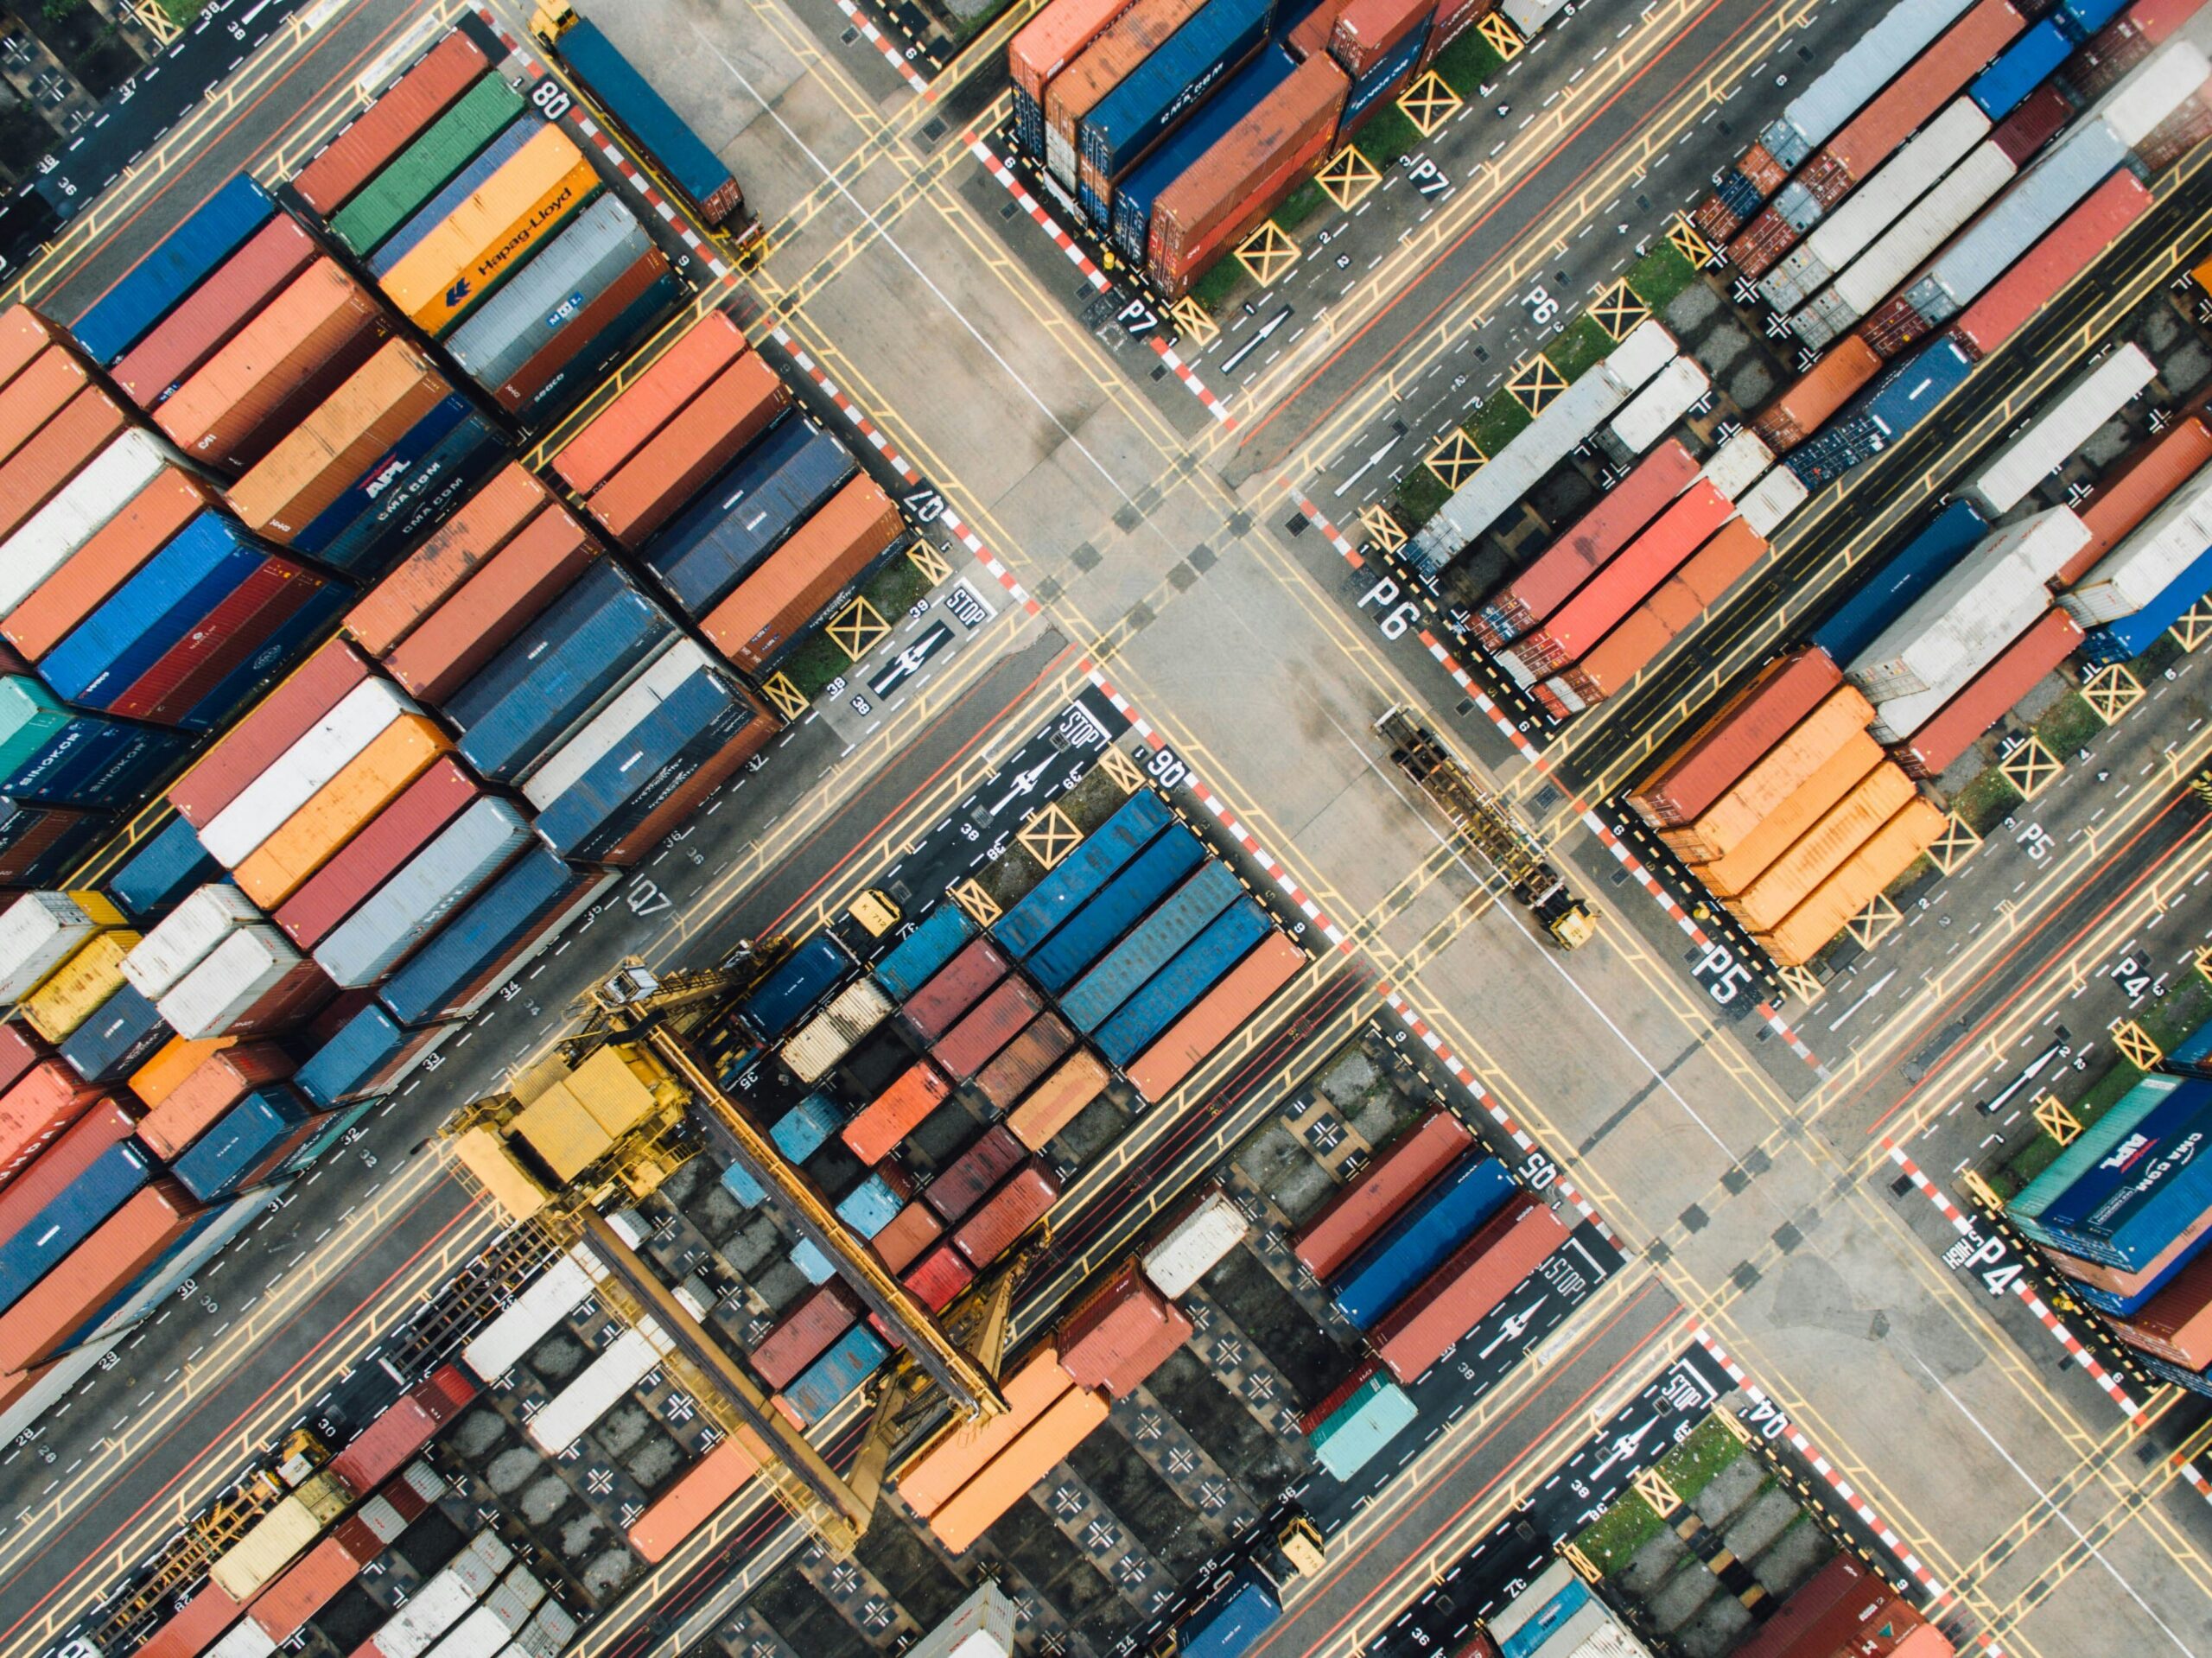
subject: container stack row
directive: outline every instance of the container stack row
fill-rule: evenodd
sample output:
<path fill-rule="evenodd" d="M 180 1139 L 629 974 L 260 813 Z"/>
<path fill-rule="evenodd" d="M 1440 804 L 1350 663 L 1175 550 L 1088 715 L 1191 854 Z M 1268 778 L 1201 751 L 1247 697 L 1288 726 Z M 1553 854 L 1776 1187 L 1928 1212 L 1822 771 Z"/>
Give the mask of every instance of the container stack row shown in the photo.
<path fill-rule="evenodd" d="M 1877 1649 L 1892 1658 L 1954 1658 L 1955 1645 L 1890 1584 L 1849 1553 L 1840 1553 L 1789 1597 L 1738 1650 L 1737 1658 L 1841 1658 Z"/>

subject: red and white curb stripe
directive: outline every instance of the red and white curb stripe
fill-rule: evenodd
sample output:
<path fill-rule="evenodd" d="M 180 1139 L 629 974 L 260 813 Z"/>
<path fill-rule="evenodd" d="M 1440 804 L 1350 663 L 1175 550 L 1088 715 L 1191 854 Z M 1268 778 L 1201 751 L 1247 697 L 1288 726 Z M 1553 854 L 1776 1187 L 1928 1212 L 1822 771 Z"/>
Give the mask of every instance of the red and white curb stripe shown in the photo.
<path fill-rule="evenodd" d="M 863 438 L 912 486 L 924 486 L 923 474 L 897 451 L 887 436 L 854 403 L 781 325 L 771 329 L 771 337 L 830 398 Z M 1042 608 L 1008 569 L 965 524 L 943 492 L 931 491 L 942 505 L 940 521 L 1028 615 L 1037 615 Z"/>
<path fill-rule="evenodd" d="M 1712 950 L 1715 943 L 1583 798 L 1573 797 L 1571 804 L 1585 824 L 1696 946 Z M 1424 628 L 1419 636 L 1422 644 L 1465 693 L 1531 765 L 1549 778 L 1553 770 L 1537 750 L 1433 634 Z M 1821 1082 L 1830 1081 L 1830 1073 L 1770 1002 L 1760 1001 L 1754 1010 Z"/>
<path fill-rule="evenodd" d="M 1109 292 L 1112 283 L 1081 245 L 1040 205 L 1000 157 L 971 130 L 962 135 L 969 150 L 1085 277 L 1096 292 Z M 1192 370 L 1173 348 L 1154 335 L 1147 340 L 1157 355 L 1217 420 L 1233 430 L 1236 422 L 1224 402 L 1203 384 Z"/>
<path fill-rule="evenodd" d="M 632 186 L 718 281 L 729 274 L 729 268 L 717 257 L 691 221 L 658 191 L 646 176 L 587 114 L 582 104 L 572 102 L 567 112 L 586 140 L 599 150 Z M 547 78 L 549 67 L 511 34 L 490 11 L 479 6 L 476 15 L 495 33 L 510 54 L 518 60 L 533 80 Z"/>
<path fill-rule="evenodd" d="M 927 94 L 929 83 L 920 76 L 899 51 L 859 10 L 852 0 L 836 0 L 839 8 L 859 31 L 879 52 L 915 92 Z"/>
<path fill-rule="evenodd" d="M 1693 1328 L 1692 1337 L 1754 1402 L 1773 1412 L 1789 1443 L 1930 1598 L 1933 1610 L 1939 1614 L 1959 1604 L 1952 1592 L 1937 1579 L 1776 1404 L 1700 1325 Z M 2002 1658 L 2002 1649 L 1984 1633 L 1976 1637 L 1980 1648 L 1993 1658 Z"/>
<path fill-rule="evenodd" d="M 1407 1026 L 1448 1070 L 1522 1153 L 1539 1154 L 1555 1169 L 1558 1166 L 1548 1152 L 1507 1113 L 1465 1062 L 1453 1054 L 1437 1032 L 1415 1013 L 1395 988 L 1386 983 L 1379 987 L 1388 1004 Z M 1553 1183 L 1585 1219 L 1595 1224 L 1607 1241 L 1619 1247 L 1618 1240 L 1597 1210 L 1562 1173 Z"/>
<path fill-rule="evenodd" d="M 2139 1428 L 2148 1426 L 2148 1416 L 2064 1322 L 2044 1303 L 2024 1270 L 2012 1279 L 2011 1289 L 2074 1360 Z M 1891 1140 L 1885 1136 L 1881 1142 L 1889 1157 L 1961 1237 L 1980 1239 L 1969 1217 Z"/>
<path fill-rule="evenodd" d="M 1351 939 L 1325 916 L 1319 907 L 1193 769 L 1182 778 L 1205 806 L 1323 937 L 1339 951 L 1348 953 L 1353 949 Z M 1167 747 L 1166 740 L 1104 677 L 1096 664 L 1086 656 L 1078 667 L 1148 745 L 1156 750 Z"/>
<path fill-rule="evenodd" d="M 1293 498 L 1301 514 L 1321 530 L 1336 551 L 1355 569 L 1364 569 L 1365 559 L 1357 548 L 1320 511 L 1303 492 L 1292 489 Z"/>

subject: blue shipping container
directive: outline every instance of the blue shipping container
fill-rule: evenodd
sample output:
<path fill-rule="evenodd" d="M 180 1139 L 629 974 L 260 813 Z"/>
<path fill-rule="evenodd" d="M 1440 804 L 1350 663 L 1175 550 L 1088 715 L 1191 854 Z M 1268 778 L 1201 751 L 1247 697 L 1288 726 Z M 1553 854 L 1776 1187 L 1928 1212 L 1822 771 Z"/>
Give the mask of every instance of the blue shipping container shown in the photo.
<path fill-rule="evenodd" d="M 2152 1354 L 2139 1350 L 2131 1354 L 2134 1360 L 2154 1375 L 2197 1394 L 2212 1399 L 2212 1377 L 2203 1373 L 2190 1372 Z"/>
<path fill-rule="evenodd" d="M 1347 1481 L 1381 1452 L 1389 1442 L 1416 1420 L 1419 1412 L 1408 1394 L 1387 1375 L 1373 1375 L 1339 1410 L 1318 1426 L 1313 1437 L 1313 1453 L 1322 1466 L 1340 1482 Z"/>
<path fill-rule="evenodd" d="M 743 1207 L 749 1209 L 764 1201 L 766 1196 L 766 1189 L 741 1167 L 733 1164 L 724 1169 L 719 1184 Z"/>
<path fill-rule="evenodd" d="M 311 1117 L 310 1107 L 296 1089 L 281 1086 L 259 1089 L 247 1096 L 204 1133 L 172 1166 L 172 1172 L 196 1199 L 206 1204 L 237 1190 L 261 1172 L 270 1156 Z"/>
<path fill-rule="evenodd" d="M 818 934 L 800 945 L 746 997 L 737 1011 L 747 1025 L 767 1043 L 779 1042 L 828 991 L 841 981 L 854 964 L 849 954 L 835 938 L 827 934 Z"/>
<path fill-rule="evenodd" d="M 505 440 L 494 422 L 473 411 L 387 482 L 373 501 L 317 554 L 323 562 L 368 580 L 380 575 L 403 548 L 441 522 L 505 459 Z"/>
<path fill-rule="evenodd" d="M 1174 823 L 1058 929 L 1026 962 L 1033 979 L 1055 996 L 1084 971 L 1169 893 L 1206 861 L 1205 846 L 1189 829 Z"/>
<path fill-rule="evenodd" d="M 880 1172 L 874 1172 L 839 1201 L 835 1209 L 839 1217 L 861 1237 L 872 1239 L 896 1217 L 904 1204 Z"/>
<path fill-rule="evenodd" d="M 2077 41 L 2061 16 L 2052 15 L 2026 31 L 1970 84 L 1967 95 L 1993 122 L 2000 120 L 2018 105 L 2072 53 Z"/>
<path fill-rule="evenodd" d="M 1060 998 L 1062 1014 L 1087 1035 L 1097 1028 L 1243 893 L 1242 886 L 1227 866 L 1215 861 L 1200 869 Z"/>
<path fill-rule="evenodd" d="M 138 726 L 94 714 L 83 714 L 68 718 L 0 779 L 0 795 L 45 804 L 98 807 L 144 793 L 155 777 L 167 771 L 181 755 L 190 740 L 177 733 Z"/>
<path fill-rule="evenodd" d="M 198 886 L 220 876 L 220 867 L 202 846 L 193 826 L 181 816 L 175 817 L 136 849 L 108 881 L 108 893 L 134 920 L 143 922 L 162 914 Z"/>
<path fill-rule="evenodd" d="M 480 774 L 494 782 L 513 782 L 555 747 L 569 729 L 590 715 L 597 704 L 618 693 L 626 677 L 673 632 L 672 624 L 642 594 L 618 581 L 619 591 L 575 621 L 564 638 L 547 643 L 550 627 L 517 642 L 478 677 L 498 680 L 507 677 L 509 656 L 521 649 L 525 670 L 512 690 L 465 728 L 458 752 Z M 606 560 L 594 569 L 612 569 Z"/>
<path fill-rule="evenodd" d="M 380 278 L 389 274 L 407 254 L 528 143 L 543 125 L 543 118 L 533 111 L 525 111 L 494 137 L 492 142 L 375 250 L 367 262 L 372 273 Z"/>
<path fill-rule="evenodd" d="M 2046 1209 L 2101 1160 L 2112 1153 L 2180 1086 L 2180 1079 L 2154 1074 L 2143 1079 L 2071 1143 L 2005 1205 L 2008 1217 L 2035 1241 L 2062 1248 L 2042 1232 L 2040 1218 Z"/>
<path fill-rule="evenodd" d="M 221 187 L 125 275 L 73 325 L 72 331 L 84 352 L 103 365 L 111 365 L 276 213 L 275 203 L 251 178 L 240 174 Z"/>
<path fill-rule="evenodd" d="M 58 695 L 69 701 L 103 708 L 115 701 L 263 565 L 266 556 L 218 514 L 202 512 L 39 661 L 40 674 Z"/>
<path fill-rule="evenodd" d="M 2171 1245 L 2212 1203 L 2212 1082 L 2187 1082 L 2139 1124 L 2130 1136 L 2046 1206 L 2039 1220 L 2044 1231 L 2067 1252 L 2127 1270 L 2141 1269 Z"/>
<path fill-rule="evenodd" d="M 439 401 L 394 445 L 373 459 L 332 504 L 302 527 L 289 543 L 293 550 L 319 556 L 359 518 L 390 492 L 392 486 L 448 436 L 471 410 L 467 399 L 456 392 Z"/>
<path fill-rule="evenodd" d="M 1094 176 L 1116 181 L 1140 162 L 1153 146 L 1266 41 L 1274 0 L 1208 0 L 1206 3 L 1090 111 L 1080 124 L 1080 156 Z"/>
<path fill-rule="evenodd" d="M 1041 162 L 1044 158 L 1046 140 L 1043 112 L 1040 105 L 1023 89 L 1018 86 L 1014 89 L 1014 129 L 1015 146 L 1033 161 Z"/>
<path fill-rule="evenodd" d="M 413 1027 L 460 1014 L 474 986 L 541 922 L 573 902 L 596 876 L 578 872 L 542 846 L 527 851 L 450 918 L 378 993 L 378 1000 L 398 1023 Z"/>
<path fill-rule="evenodd" d="M 548 804 L 537 821 L 538 832 L 562 856 L 588 860 L 607 855 L 710 761 L 721 753 L 759 717 L 753 708 L 711 669 L 696 669 L 578 779 Z"/>
<path fill-rule="evenodd" d="M 150 1159 L 132 1142 L 114 1146 L 90 1163 L 77 1178 L 0 1247 L 0 1312 L 10 1306 L 49 1270 L 127 1201 L 151 1177 Z"/>
<path fill-rule="evenodd" d="M 1503 1162 L 1477 1152 L 1468 1152 L 1453 1167 L 1433 1181 L 1340 1271 L 1333 1287 L 1336 1305 L 1357 1328 L 1370 1329 L 1507 1202 L 1516 1189 Z"/>
<path fill-rule="evenodd" d="M 1165 828 L 1173 816 L 1164 801 L 1149 789 L 1140 791 L 991 927 L 997 941 L 1022 958 L 1034 951 L 1058 926 Z"/>
<path fill-rule="evenodd" d="M 1271 924 L 1257 903 L 1247 895 L 1220 916 L 1134 995 L 1096 1032 L 1099 1049 L 1111 1063 L 1124 1068 L 1155 1040 L 1173 1021 L 1186 1012 L 1268 934 Z"/>
<path fill-rule="evenodd" d="M 1812 639 L 1840 667 L 1848 666 L 1902 612 L 1929 590 L 1962 556 L 1988 533 L 1987 523 L 1970 504 L 1955 500 L 1921 532 L 1866 579 L 1847 600 L 1814 634 Z"/>
<path fill-rule="evenodd" d="M 853 475 L 855 462 L 842 443 L 802 416 L 784 419 L 750 447 L 700 499 L 649 543 L 645 560 L 681 607 L 692 617 L 704 616 Z"/>
<path fill-rule="evenodd" d="M 385 975 L 436 930 L 447 916 L 483 887 L 520 852 L 530 834 L 524 818 L 505 800 L 486 796 L 465 809 L 316 946 L 312 953 L 319 966 L 341 988 L 365 987 Z"/>
<path fill-rule="evenodd" d="M 1382 61 L 1352 86 L 1338 123 L 1339 143 L 1383 106 L 1385 98 L 1401 89 L 1411 77 L 1427 40 L 1427 24 L 1424 23 Z"/>
<path fill-rule="evenodd" d="M 1152 206 L 1158 195 L 1191 168 L 1289 76 L 1296 63 L 1281 47 L 1271 46 L 1232 78 L 1130 174 L 1116 190 L 1113 206 L 1113 237 L 1116 247 L 1133 265 L 1143 266 Z"/>
<path fill-rule="evenodd" d="M 1181 1622 L 1178 1632 L 1182 1658 L 1241 1658 L 1281 1617 L 1281 1609 L 1272 1586 L 1255 1566 L 1245 1564 L 1234 1578 Z"/>
<path fill-rule="evenodd" d="M 713 223 L 728 215 L 737 188 L 728 168 L 594 25 L 580 17 L 558 39 L 557 50 L 583 83 L 668 179 Z"/>
<path fill-rule="evenodd" d="M 2126 0 L 2061 0 L 2059 10 L 2068 17 L 2083 38 L 2102 28 L 2118 16 Z"/>
<path fill-rule="evenodd" d="M 1966 379 L 1972 365 L 1957 343 L 1945 337 L 1907 361 L 1892 365 L 1842 412 L 1786 457 L 1784 463 L 1812 490 L 1835 480 L 1904 436 Z"/>
<path fill-rule="evenodd" d="M 976 924 L 957 903 L 941 901 L 927 918 L 912 928 L 871 969 L 877 981 L 894 1001 L 903 1002 L 974 936 Z"/>
<path fill-rule="evenodd" d="M 852 1326 L 784 1390 L 784 1398 L 809 1426 L 819 1421 L 872 1375 L 888 1356 L 888 1347 L 868 1323 L 862 1322 Z"/>
<path fill-rule="evenodd" d="M 809 1095 L 779 1118 L 772 1128 L 770 1137 L 789 1161 L 797 1165 L 813 1154 L 843 1125 L 843 1115 L 833 1101 L 819 1092 Z"/>
<path fill-rule="evenodd" d="M 125 983 L 114 991 L 87 1020 L 66 1039 L 60 1050 L 62 1058 L 88 1083 L 105 1083 L 121 1080 L 135 1069 L 168 1038 L 169 1029 L 152 1003 L 134 986 Z"/>
<path fill-rule="evenodd" d="M 2201 1234 L 2141 1289 L 2130 1295 L 2123 1295 L 2068 1277 L 2070 1292 L 2088 1305 L 2116 1318 L 2132 1318 L 2171 1282 L 2212 1242 L 2212 1230 Z"/>
<path fill-rule="evenodd" d="M 2080 654 L 2094 664 L 2128 661 L 2149 650 L 2189 609 L 2212 591 L 2212 549 L 2209 549 L 2139 612 L 2089 630 Z"/>

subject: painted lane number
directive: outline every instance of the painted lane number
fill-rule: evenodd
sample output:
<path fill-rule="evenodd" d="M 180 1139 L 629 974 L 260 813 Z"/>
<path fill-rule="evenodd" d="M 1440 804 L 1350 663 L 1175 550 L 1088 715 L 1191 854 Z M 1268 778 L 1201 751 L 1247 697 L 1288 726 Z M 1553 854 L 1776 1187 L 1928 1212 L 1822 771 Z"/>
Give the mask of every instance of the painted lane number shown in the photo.
<path fill-rule="evenodd" d="M 1402 589 L 1395 580 L 1383 576 L 1358 600 L 1357 608 L 1375 607 L 1379 629 L 1386 638 L 1395 640 L 1404 636 L 1420 619 L 1420 609 L 1410 600 L 1402 600 Z"/>
<path fill-rule="evenodd" d="M 1732 951 L 1718 943 L 1709 944 L 1703 956 L 1693 970 L 1716 1002 L 1725 1005 L 1733 1001 L 1739 989 L 1749 988 L 1752 979 L 1751 970 L 1734 956 Z"/>

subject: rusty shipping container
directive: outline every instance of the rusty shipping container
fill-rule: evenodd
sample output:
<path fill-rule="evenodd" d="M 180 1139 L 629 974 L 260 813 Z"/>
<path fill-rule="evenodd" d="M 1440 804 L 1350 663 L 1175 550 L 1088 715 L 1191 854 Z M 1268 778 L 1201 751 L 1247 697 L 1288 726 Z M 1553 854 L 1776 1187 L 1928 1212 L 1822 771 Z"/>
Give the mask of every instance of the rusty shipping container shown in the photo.
<path fill-rule="evenodd" d="M 947 1075 L 962 1083 L 974 1078 L 1043 1008 L 1043 996 L 1025 981 L 1009 977 L 1000 983 L 931 1046 L 931 1058 Z"/>
<path fill-rule="evenodd" d="M 347 694 L 370 677 L 370 664 L 348 641 L 331 640 L 238 721 L 167 793 L 169 802 L 194 829 L 202 829 L 296 741 L 303 736 Z"/>
<path fill-rule="evenodd" d="M 888 1270 L 895 1274 L 905 1271 L 942 1236 L 943 1223 L 925 1203 L 910 1202 L 903 1206 L 897 1216 L 869 1242 Z"/>
<path fill-rule="evenodd" d="M 982 1198 L 1027 1158 L 1027 1150 L 1002 1123 L 987 1129 L 956 1159 L 938 1173 L 922 1191 L 923 1200 L 946 1223 L 955 1222 L 968 1215 Z"/>
<path fill-rule="evenodd" d="M 556 502 L 541 511 L 416 627 L 384 663 L 391 677 L 415 696 L 431 703 L 444 703 L 537 619 L 599 556 L 602 549 L 566 506 Z"/>
<path fill-rule="evenodd" d="M 296 1067 L 288 1053 L 272 1043 L 240 1043 L 207 1057 L 139 1121 L 137 1136 L 167 1162 L 175 1162 L 208 1128 L 255 1089 L 289 1079 Z"/>
<path fill-rule="evenodd" d="M 1630 793 L 1629 803 L 1653 829 L 1664 829 L 1690 821 L 1713 804 L 1776 742 L 1841 683 L 1841 670 L 1821 652 L 1807 650 L 1771 664 L 1706 721 Z"/>
<path fill-rule="evenodd" d="M 1032 1161 L 1011 1175 L 957 1229 L 952 1241 L 962 1255 L 976 1268 L 987 1267 L 1048 1213 L 1059 1194 L 1058 1183 L 1043 1168 Z"/>
<path fill-rule="evenodd" d="M 257 232 L 113 367 L 111 377 L 142 410 L 159 405 L 305 271 L 319 256 L 315 244 L 296 221 L 279 214 Z"/>
<path fill-rule="evenodd" d="M 1726 792 L 1689 823 L 1659 831 L 1662 842 L 1685 861 L 1709 861 L 1721 856 L 1746 836 L 1808 777 L 1857 733 L 1866 729 L 1872 718 L 1872 707 L 1854 685 L 1845 684 L 1832 691 L 1816 708 L 1751 763 Z"/>
<path fill-rule="evenodd" d="M 1154 200 L 1148 232 L 1147 263 L 1156 276 L 1185 285 L 1196 272 L 1203 249 L 1218 245 L 1225 228 L 1243 221 L 1253 204 L 1271 191 L 1283 162 L 1312 149 L 1314 135 L 1325 131 L 1321 148 L 1332 141 L 1350 88 L 1350 82 L 1335 61 L 1322 54 L 1303 63 L 1249 116 Z"/>
<path fill-rule="evenodd" d="M 29 660 L 42 657 L 190 523 L 197 514 L 217 504 L 213 491 L 183 469 L 171 466 L 164 469 L 10 613 L 0 626 L 0 634 Z"/>
<path fill-rule="evenodd" d="M 770 668 L 804 629 L 905 533 L 899 508 L 873 480 L 864 475 L 854 478 L 761 562 L 701 624 L 702 632 L 729 661 L 756 675 Z"/>
<path fill-rule="evenodd" d="M 1059 1061 L 1074 1045 L 1074 1033 L 1061 1019 L 1049 1013 L 1039 1015 L 975 1077 L 975 1087 L 996 1110 L 1005 1113 L 1047 1070 Z"/>
<path fill-rule="evenodd" d="M 551 498 L 543 483 L 518 463 L 510 463 L 480 487 L 442 526 L 364 596 L 346 616 L 346 629 L 365 651 L 380 657 L 387 656 L 481 566 L 495 556 Z"/>
<path fill-rule="evenodd" d="M 1402 1385 L 1414 1382 L 1491 1312 L 1567 1239 L 1568 1230 L 1541 1198 L 1524 1191 L 1516 1196 L 1376 1325 L 1370 1338 L 1383 1364 Z"/>
<path fill-rule="evenodd" d="M 1969 681 L 1943 707 L 1892 750 L 1898 760 L 1912 777 L 1931 780 L 1938 778 L 2082 644 L 2082 631 L 2062 609 L 2052 608 Z"/>
<path fill-rule="evenodd" d="M 72 352 L 56 346 L 45 351 L 0 390 L 0 461 L 10 458 L 91 384 L 90 372 Z"/>
<path fill-rule="evenodd" d="M 1086 1050 L 1077 1050 L 1067 1058 L 1009 1112 L 1005 1120 L 1007 1127 L 1029 1147 L 1040 1151 L 1106 1090 L 1110 1077 L 1103 1062 Z"/>
<path fill-rule="evenodd" d="M 1204 0 L 1134 0 L 1046 87 L 1042 99 L 1046 149 L 1042 162 L 1065 188 L 1073 191 L 1077 183 L 1081 123 L 1098 104 L 1197 12 Z"/>
<path fill-rule="evenodd" d="M 1317 1280 L 1327 1280 L 1427 1185 L 1474 1146 L 1473 1136 L 1448 1109 L 1437 1105 L 1376 1151 L 1371 1161 L 1330 1199 L 1293 1237 L 1294 1254 Z"/>
<path fill-rule="evenodd" d="M 1138 1264 L 1131 1260 L 1063 1317 L 1057 1331 L 1062 1365 L 1078 1386 L 1102 1388 L 1167 1325 L 1173 1305 L 1146 1278 Z"/>
<path fill-rule="evenodd" d="M 865 1310 L 856 1295 L 842 1282 L 834 1280 L 812 1290 L 782 1314 L 747 1356 L 751 1367 L 772 1389 L 783 1389 L 857 1321 Z"/>
<path fill-rule="evenodd" d="M 928 1042 L 941 1037 L 1009 971 L 1005 957 L 988 938 L 973 938 L 902 1006 L 901 1013 L 916 1033 Z"/>
<path fill-rule="evenodd" d="M 749 348 L 744 334 L 726 313 L 714 310 L 704 314 L 627 385 L 553 457 L 554 471 L 580 495 L 588 496 L 604 483 Z"/>
<path fill-rule="evenodd" d="M 453 31 L 327 144 L 292 181 L 296 193 L 327 219 L 491 67 L 483 53 L 467 35 Z"/>
<path fill-rule="evenodd" d="M 950 1084 L 928 1059 L 918 1060 L 842 1127 L 841 1134 L 848 1148 L 865 1165 L 872 1166 L 883 1159 L 950 1094 Z"/>
<path fill-rule="evenodd" d="M 756 354 L 747 353 L 722 372 L 587 499 L 588 509 L 613 538 L 632 548 L 640 546 L 715 475 L 790 407 L 791 392 L 772 367 Z"/>
<path fill-rule="evenodd" d="M 64 1062 L 55 1058 L 36 1062 L 0 1096 L 0 1187 L 13 1180 L 49 1144 L 82 1118 L 103 1093 L 99 1085 L 85 1082 Z M 27 1039 L 47 1045 L 26 1032 Z"/>

